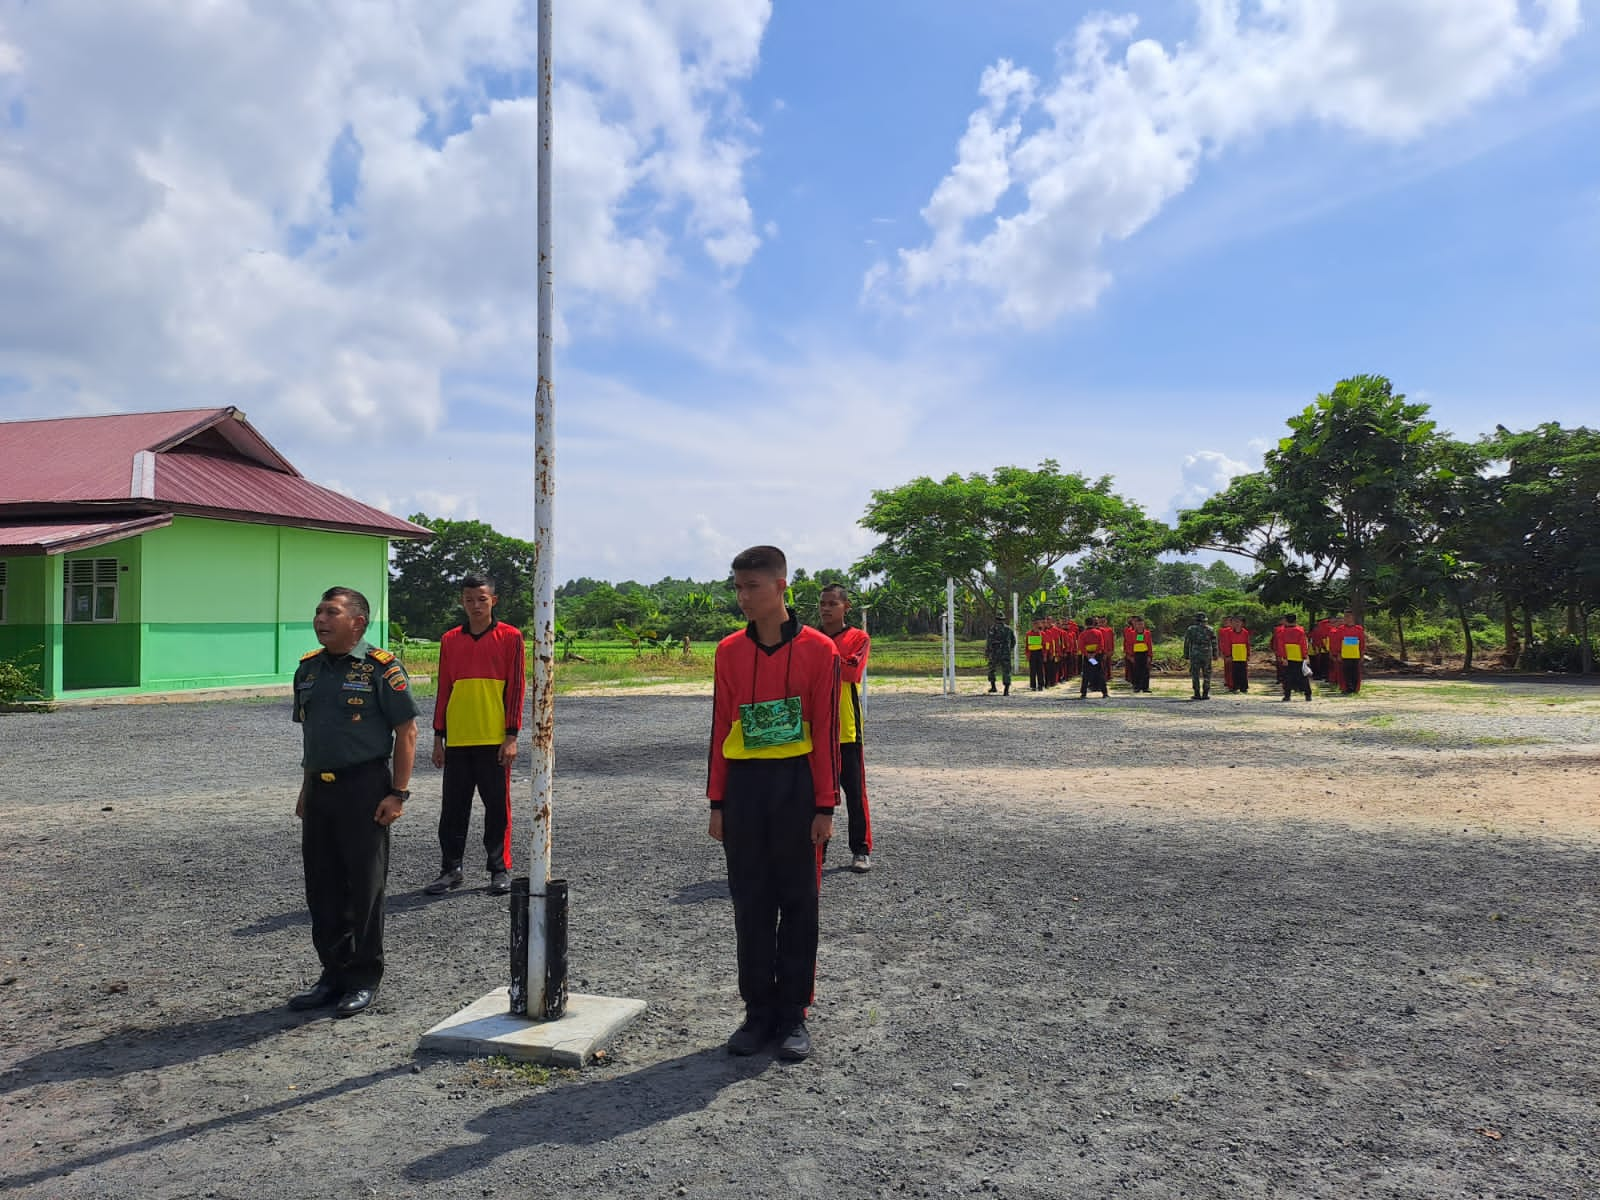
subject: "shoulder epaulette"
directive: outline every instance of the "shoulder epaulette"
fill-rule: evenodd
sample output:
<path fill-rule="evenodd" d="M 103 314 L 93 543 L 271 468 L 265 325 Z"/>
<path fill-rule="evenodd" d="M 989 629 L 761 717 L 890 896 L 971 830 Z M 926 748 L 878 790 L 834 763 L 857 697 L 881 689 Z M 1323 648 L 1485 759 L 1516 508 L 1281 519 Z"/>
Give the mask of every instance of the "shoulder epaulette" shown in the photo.
<path fill-rule="evenodd" d="M 323 652 L 319 647 L 319 649 L 311 651 L 299 657 L 301 662 L 306 661 L 319 655 Z"/>
<path fill-rule="evenodd" d="M 395 655 L 388 651 L 375 647 L 369 649 L 367 656 L 384 665 L 397 661 Z"/>

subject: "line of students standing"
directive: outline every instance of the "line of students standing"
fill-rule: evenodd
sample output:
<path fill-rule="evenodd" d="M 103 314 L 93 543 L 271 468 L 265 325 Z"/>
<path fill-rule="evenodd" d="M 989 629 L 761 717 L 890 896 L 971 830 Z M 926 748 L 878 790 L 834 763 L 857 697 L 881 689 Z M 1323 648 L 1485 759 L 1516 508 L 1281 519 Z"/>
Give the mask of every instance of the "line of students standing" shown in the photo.
<path fill-rule="evenodd" d="M 1049 617 L 1035 618 L 1026 636 L 1030 690 L 1044 690 L 1079 676 L 1081 697 L 1092 690 L 1108 696 L 1110 672 L 1116 654 L 1117 636 L 1107 619 L 1092 615 L 1082 627 L 1072 618 L 1062 624 Z M 1121 633 L 1123 673 L 1135 692 L 1148 692 L 1156 637 L 1143 618 L 1135 616 Z"/>
<path fill-rule="evenodd" d="M 1286 699 L 1297 690 L 1310 699 L 1310 680 L 1329 682 L 1347 694 L 1359 691 L 1367 646 L 1365 630 L 1348 611 L 1341 618 L 1323 617 L 1308 634 L 1298 623 L 1294 614 L 1286 614 L 1275 623 L 1269 642 L 1279 684 Z M 1050 617 L 1036 618 L 1025 636 L 1031 691 L 1046 690 L 1079 676 L 1081 697 L 1093 690 L 1107 696 L 1110 667 L 1116 650 L 1116 634 L 1106 619 L 1094 615 L 1082 626 L 1073 618 L 1061 623 Z M 1229 693 L 1248 693 L 1252 634 L 1238 615 L 1232 615 L 1216 631 L 1216 656 L 1222 660 L 1224 686 Z M 1134 616 L 1121 633 L 1123 676 L 1135 692 L 1149 692 L 1155 637 L 1143 617 Z"/>

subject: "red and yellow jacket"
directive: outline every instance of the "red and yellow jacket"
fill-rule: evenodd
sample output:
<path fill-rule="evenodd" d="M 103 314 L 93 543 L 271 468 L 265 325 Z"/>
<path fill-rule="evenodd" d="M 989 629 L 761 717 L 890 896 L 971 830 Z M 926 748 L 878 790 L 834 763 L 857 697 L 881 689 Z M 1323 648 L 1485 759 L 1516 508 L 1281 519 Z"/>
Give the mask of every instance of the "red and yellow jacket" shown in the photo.
<path fill-rule="evenodd" d="M 840 656 L 839 728 L 841 744 L 857 744 L 863 741 L 863 716 L 860 689 L 870 654 L 870 639 L 864 630 L 848 626 L 830 636 Z"/>
<path fill-rule="evenodd" d="M 1235 631 L 1230 627 L 1218 628 L 1217 634 L 1220 658 L 1225 662 L 1247 661 L 1250 647 L 1250 632 L 1246 630 Z M 1232 647 L 1236 645 L 1241 645 L 1244 650 L 1244 659 L 1235 659 Z"/>
<path fill-rule="evenodd" d="M 433 724 L 434 733 L 453 747 L 499 745 L 519 733 L 525 686 L 524 638 L 517 627 L 495 620 L 484 633 L 475 637 L 464 623 L 447 631 L 441 640 Z"/>
<path fill-rule="evenodd" d="M 1144 653 L 1153 655 L 1153 650 L 1155 642 L 1154 632 L 1148 626 L 1142 630 L 1136 630 L 1130 625 L 1123 630 L 1123 645 L 1125 658 L 1132 659 L 1137 651 L 1137 647 L 1142 645 Z M 1138 639 L 1143 638 L 1142 643 Z"/>
<path fill-rule="evenodd" d="M 1332 627 L 1329 634 L 1330 654 L 1335 658 L 1344 659 L 1365 657 L 1367 646 L 1364 627 L 1358 623 L 1349 625 L 1338 624 Z M 1348 647 L 1344 644 L 1346 638 L 1355 638 L 1357 643 L 1355 647 Z"/>
<path fill-rule="evenodd" d="M 1325 654 L 1330 652 L 1330 636 L 1335 623 L 1329 618 L 1324 618 L 1316 622 L 1310 633 L 1310 641 L 1313 652 Z"/>
<path fill-rule="evenodd" d="M 1098 627 L 1084 629 L 1078 636 L 1078 652 L 1082 655 L 1094 655 L 1102 658 L 1111 651 L 1114 637 L 1110 629 Z"/>
<path fill-rule="evenodd" d="M 800 622 L 791 613 L 778 648 L 770 652 L 757 645 L 754 624 L 721 640 L 715 654 L 712 732 L 708 760 L 707 796 L 713 808 L 721 807 L 725 795 L 729 761 L 808 757 L 817 811 L 830 811 L 836 806 L 839 784 L 839 718 L 840 658 L 832 638 Z M 740 714 L 742 704 L 784 699 L 793 695 L 800 697 L 803 739 L 783 746 L 750 749 L 744 746 Z"/>
<path fill-rule="evenodd" d="M 1309 643 L 1305 630 L 1299 625 L 1281 627 L 1275 634 L 1275 654 L 1277 658 L 1293 663 L 1305 662 L 1310 655 Z"/>

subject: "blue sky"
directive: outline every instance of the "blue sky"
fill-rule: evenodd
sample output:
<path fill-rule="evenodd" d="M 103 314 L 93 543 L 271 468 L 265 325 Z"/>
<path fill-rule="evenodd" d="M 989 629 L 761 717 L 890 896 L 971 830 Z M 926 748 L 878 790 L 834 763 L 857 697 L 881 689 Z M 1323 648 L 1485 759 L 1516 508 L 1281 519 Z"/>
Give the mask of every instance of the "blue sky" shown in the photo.
<path fill-rule="evenodd" d="M 1591 0 L 1194 0 L 1086 5 L 1025 0 L 769 3 L 765 0 L 557 0 L 557 577 L 717 577 L 742 545 L 775 540 L 809 568 L 849 563 L 873 540 L 855 524 L 874 487 L 1049 458 L 1115 485 L 1163 519 L 1254 468 L 1289 416 L 1345 375 L 1379 371 L 1462 437 L 1504 424 L 1600 420 L 1600 47 Z M 0 418 L 235 403 L 307 475 L 396 512 L 481 518 L 522 537 L 532 528 L 533 24 L 519 0 L 398 1 L 383 8 L 133 0 L 112 10 L 0 1 Z"/>

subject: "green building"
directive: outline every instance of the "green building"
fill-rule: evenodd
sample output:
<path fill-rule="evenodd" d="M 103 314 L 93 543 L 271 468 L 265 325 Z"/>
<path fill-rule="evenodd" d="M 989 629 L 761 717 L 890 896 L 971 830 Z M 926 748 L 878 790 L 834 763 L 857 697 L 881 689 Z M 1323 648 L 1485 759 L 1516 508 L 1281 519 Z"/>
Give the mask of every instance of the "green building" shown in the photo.
<path fill-rule="evenodd" d="M 232 408 L 0 423 L 0 657 L 34 666 L 45 699 L 288 683 L 301 654 L 318 647 L 310 621 L 321 592 L 337 583 L 364 592 L 373 607 L 369 639 L 380 645 L 387 627 L 390 539 L 432 537 L 430 531 L 307 481 Z"/>

